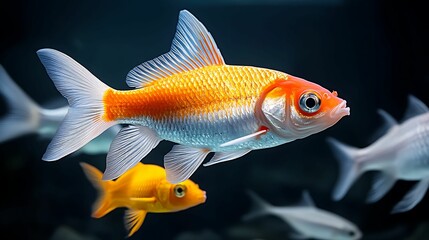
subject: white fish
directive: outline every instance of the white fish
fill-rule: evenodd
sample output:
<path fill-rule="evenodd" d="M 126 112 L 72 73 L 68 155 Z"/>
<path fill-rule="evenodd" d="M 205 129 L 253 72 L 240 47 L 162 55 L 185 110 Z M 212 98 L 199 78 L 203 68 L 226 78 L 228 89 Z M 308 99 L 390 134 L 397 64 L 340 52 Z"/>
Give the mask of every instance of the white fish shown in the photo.
<path fill-rule="evenodd" d="M 348 190 L 356 179 L 365 172 L 375 170 L 380 172 L 375 179 L 367 199 L 368 202 L 375 202 L 382 198 L 393 186 L 397 180 L 419 181 L 399 203 L 393 208 L 392 213 L 402 212 L 410 210 L 420 202 L 424 196 L 429 185 L 429 111 L 428 107 L 414 96 L 409 96 L 408 108 L 403 122 L 399 124 L 396 120 L 383 110 L 378 111 L 385 121 L 386 128 L 387 132 L 372 144 L 365 148 L 360 149 L 343 144 L 332 138 L 328 139 L 340 164 L 340 172 L 338 181 L 333 194 L 334 200 L 339 200 L 343 198 Z"/>
<path fill-rule="evenodd" d="M 246 220 L 265 215 L 273 215 L 280 218 L 291 226 L 297 233 L 292 235 L 295 238 L 303 239 L 310 238 L 333 240 L 356 240 L 362 238 L 362 233 L 356 225 L 344 218 L 333 213 L 317 208 L 314 204 L 308 192 L 303 192 L 303 198 L 300 205 L 288 207 L 280 207 L 271 205 L 262 199 L 253 192 L 249 191 L 249 194 L 253 201 L 254 205 L 253 211 L 243 217 Z"/>
<path fill-rule="evenodd" d="M 68 106 L 65 106 L 54 109 L 46 109 L 41 107 L 22 90 L 12 79 L 1 64 L 0 67 L 0 94 L 6 102 L 8 109 L 7 114 L 0 119 L 0 143 L 1 143 L 29 134 L 35 134 L 44 139 L 52 139 L 60 124 L 68 112 Z M 111 128 L 82 148 L 81 152 L 88 154 L 94 154 L 107 153 L 111 142 L 119 131 L 120 127 L 116 126 Z"/>

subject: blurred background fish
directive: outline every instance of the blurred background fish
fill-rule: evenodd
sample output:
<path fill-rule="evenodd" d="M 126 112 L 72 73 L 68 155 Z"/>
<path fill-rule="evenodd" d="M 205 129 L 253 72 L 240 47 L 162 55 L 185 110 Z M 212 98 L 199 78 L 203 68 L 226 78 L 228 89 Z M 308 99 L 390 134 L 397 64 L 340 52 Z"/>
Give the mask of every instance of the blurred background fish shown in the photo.
<path fill-rule="evenodd" d="M 422 200 L 429 186 L 429 110 L 427 106 L 414 96 L 409 96 L 408 101 L 408 107 L 402 122 L 398 123 L 393 117 L 383 110 L 379 110 L 379 112 L 385 122 L 385 127 L 386 133 L 369 146 L 360 149 L 346 145 L 332 138 L 328 139 L 339 162 L 340 166 L 340 172 L 338 181 L 333 194 L 334 200 L 341 200 L 355 180 L 366 171 L 380 171 L 375 179 L 367 199 L 368 202 L 378 201 L 391 189 L 397 180 L 419 181 L 393 209 L 392 213 L 402 212 L 410 210 Z"/>
<path fill-rule="evenodd" d="M 248 220 L 266 215 L 273 215 L 278 217 L 290 225 L 296 232 L 290 234 L 291 238 L 304 239 L 309 239 L 344 240 L 356 240 L 362 238 L 362 233 L 356 225 L 344 218 L 333 213 L 320 209 L 316 207 L 308 192 L 304 191 L 301 203 L 295 206 L 285 207 L 281 207 L 273 206 L 251 191 L 247 191 L 254 205 L 250 213 L 243 216 L 243 219 Z"/>
<path fill-rule="evenodd" d="M 266 217 L 243 223 L 240 218 L 249 210 L 250 200 L 242 189 L 252 189 L 276 206 L 291 206 L 300 198 L 303 189 L 308 189 L 319 208 L 334 212 L 359 226 L 365 240 L 429 240 L 429 207 L 426 197 L 410 211 L 391 215 L 392 207 L 403 198 L 415 182 L 399 181 L 381 200 L 371 204 L 365 203 L 375 172 L 367 172 L 355 182 L 345 198 L 337 202 L 332 200 L 332 192 L 339 175 L 339 164 L 326 141 L 326 137 L 333 137 L 352 146 L 364 147 L 370 144 L 369 139 L 382 123 L 376 109 L 382 108 L 396 119 L 402 118 L 409 93 L 429 104 L 429 78 L 428 69 L 429 41 L 427 24 L 429 20 L 425 1 L 349 0 L 229 0 L 89 1 L 62 1 L 46 0 L 40 1 L 6 0 L 0 2 L 0 62 L 17 84 L 37 103 L 45 103 L 60 97 L 63 103 L 49 108 L 65 106 L 66 102 L 47 75 L 36 54 L 37 50 L 48 47 L 60 50 L 72 56 L 114 89 L 129 89 L 124 79 L 132 67 L 169 51 L 176 27 L 179 10 L 187 9 L 203 23 L 213 36 L 227 63 L 254 66 L 263 66 L 314 81 L 330 90 L 337 90 L 353 111 L 351 116 L 343 119 L 334 126 L 310 137 L 274 148 L 255 151 L 239 160 L 198 169 L 191 178 L 208 192 L 209 198 L 204 205 L 171 214 L 150 214 L 142 227 L 129 239 L 195 239 L 195 237 L 212 235 L 225 240 L 284 240 L 287 232 L 284 222 L 275 217 Z M 84 238 L 110 240 L 123 238 L 129 233 L 122 227 L 124 209 L 118 209 L 99 219 L 91 218 L 91 206 L 96 198 L 96 192 L 83 173 L 79 161 L 87 162 L 101 170 L 105 169 L 105 155 L 87 155 L 71 156 L 57 163 L 49 163 L 40 160 L 49 142 L 35 140 L 35 135 L 26 135 L 0 144 L 0 172 L 3 181 L 0 211 L 0 226 L 3 236 L 11 236 L 15 239 L 49 239 L 57 236 L 56 231 L 66 225 Z M 174 146 L 171 142 L 163 141 L 145 157 L 144 163 L 162 165 L 163 156 Z M 9 109 L 4 100 L 0 98 L 0 117 L 6 115 Z M 76 236 L 68 231 L 63 231 L 59 239 Z M 201 234 L 206 228 L 213 234 Z"/>
<path fill-rule="evenodd" d="M 86 163 L 80 163 L 87 177 L 98 191 L 99 195 L 93 206 L 93 211 L 92 216 L 95 218 L 100 218 L 116 208 L 125 207 L 129 209 L 125 212 L 125 226 L 129 232 L 128 237 L 132 235 L 139 229 L 148 213 L 160 213 L 177 212 L 206 202 L 206 192 L 200 189 L 198 185 L 189 180 L 176 184 L 169 183 L 166 179 L 166 174 L 164 169 L 156 165 L 146 164 L 139 163 L 124 174 L 115 181 L 102 181 L 102 172 L 96 168 Z"/>

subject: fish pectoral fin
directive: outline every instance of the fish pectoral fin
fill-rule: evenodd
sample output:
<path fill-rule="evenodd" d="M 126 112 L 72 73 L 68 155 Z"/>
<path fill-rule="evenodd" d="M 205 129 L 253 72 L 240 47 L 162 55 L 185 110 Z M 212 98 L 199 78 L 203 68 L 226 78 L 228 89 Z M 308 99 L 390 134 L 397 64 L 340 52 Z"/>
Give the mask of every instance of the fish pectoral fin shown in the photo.
<path fill-rule="evenodd" d="M 166 172 L 167 180 L 174 184 L 187 180 L 196 170 L 201 164 L 210 151 L 206 149 L 196 148 L 191 147 L 182 145 L 174 145 L 171 151 L 164 156 L 164 165 Z"/>
<path fill-rule="evenodd" d="M 136 67 L 129 72 L 126 79 L 127 84 L 131 87 L 140 88 L 154 80 L 174 75 L 179 73 L 193 70 L 207 66 L 218 65 L 225 65 L 224 60 L 214 40 L 203 24 L 196 19 L 189 11 L 182 10 L 179 15 L 179 19 L 175 36 L 170 51 L 152 60 L 146 62 Z"/>
<path fill-rule="evenodd" d="M 413 187 L 398 204 L 396 204 L 392 211 L 392 213 L 398 213 L 407 211 L 411 209 L 417 205 L 423 198 L 426 193 L 427 189 L 429 186 L 429 178 L 425 178 L 427 179 L 423 179 L 414 186 Z"/>
<path fill-rule="evenodd" d="M 148 203 L 153 203 L 157 200 L 156 199 L 155 197 L 141 198 L 137 198 L 133 197 L 133 198 L 128 199 L 135 202 Z"/>
<path fill-rule="evenodd" d="M 218 146 L 223 147 L 225 147 L 238 144 L 252 140 L 256 139 L 258 137 L 262 136 L 262 135 L 267 133 L 268 131 L 268 129 L 263 129 L 254 133 L 238 138 L 227 142 L 220 145 Z"/>
<path fill-rule="evenodd" d="M 106 162 L 106 169 L 103 176 L 103 180 L 111 180 L 120 176 L 129 169 L 134 166 L 144 158 L 152 149 L 156 147 L 161 140 L 155 132 L 149 128 L 144 126 L 137 126 L 131 125 L 121 129 L 113 141 L 108 152 Z"/>
<path fill-rule="evenodd" d="M 216 152 L 214 156 L 212 157 L 210 161 L 202 165 L 205 166 L 209 166 L 223 162 L 224 162 L 236 159 L 242 156 L 243 156 L 251 151 L 250 149 L 241 149 L 243 150 L 224 152 Z"/>
<path fill-rule="evenodd" d="M 141 226 L 144 220 L 147 213 L 147 211 L 143 210 L 135 210 L 129 209 L 125 211 L 124 221 L 127 231 L 129 231 L 128 236 L 129 237 L 133 235 Z"/>

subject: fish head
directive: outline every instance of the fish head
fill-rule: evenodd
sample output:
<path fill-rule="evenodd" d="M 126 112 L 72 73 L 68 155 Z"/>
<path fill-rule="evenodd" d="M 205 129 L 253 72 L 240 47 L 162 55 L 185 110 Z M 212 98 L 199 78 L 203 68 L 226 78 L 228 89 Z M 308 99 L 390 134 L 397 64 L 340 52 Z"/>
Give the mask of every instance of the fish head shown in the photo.
<path fill-rule="evenodd" d="M 204 203 L 206 200 L 206 193 L 204 190 L 200 189 L 198 184 L 194 183 L 191 179 L 186 180 L 186 181 L 175 184 L 169 184 L 168 193 L 169 191 L 168 198 L 168 202 L 171 208 L 177 211 L 182 210 Z"/>
<path fill-rule="evenodd" d="M 303 138 L 312 134 L 322 131 L 338 122 L 341 118 L 350 114 L 350 109 L 346 105 L 346 101 L 338 97 L 337 91 L 330 91 L 317 84 L 289 75 L 287 79 L 278 80 L 265 90 L 261 97 L 261 111 L 268 128 L 284 138 L 294 139 Z"/>

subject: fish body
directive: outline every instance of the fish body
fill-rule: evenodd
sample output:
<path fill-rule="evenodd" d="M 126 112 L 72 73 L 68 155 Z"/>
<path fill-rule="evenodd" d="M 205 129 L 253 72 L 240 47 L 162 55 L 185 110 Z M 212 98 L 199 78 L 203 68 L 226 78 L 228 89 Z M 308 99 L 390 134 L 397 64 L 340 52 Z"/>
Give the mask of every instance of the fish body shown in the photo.
<path fill-rule="evenodd" d="M 92 139 L 114 125 L 121 124 L 129 125 L 121 130 L 112 142 L 107 158 L 106 169 L 103 176 L 105 180 L 117 178 L 143 158 L 164 139 L 177 143 L 163 159 L 167 174 L 167 179 L 173 183 L 184 181 L 192 175 L 211 151 L 215 153 L 206 166 L 239 158 L 252 150 L 273 147 L 319 132 L 333 125 L 350 112 L 345 100 L 338 98 L 336 92 L 331 92 L 316 84 L 288 74 L 273 70 L 247 66 L 233 66 L 225 64 L 224 60 L 211 35 L 193 15 L 185 10 L 180 12 L 176 34 L 170 51 L 131 70 L 127 76 L 127 84 L 137 90 L 118 91 L 104 84 L 82 66 L 67 55 L 52 49 L 42 49 L 37 52 L 40 59 L 57 88 L 70 102 L 70 110 L 59 130 L 48 147 L 43 159 L 49 161 L 57 160 L 79 149 Z"/>
<path fill-rule="evenodd" d="M 13 80 L 8 74 L 4 68 L 0 64 L 0 94 L 6 102 L 8 109 L 7 114 L 0 119 L 0 143 L 4 142 L 29 134 L 36 134 L 42 139 L 52 139 L 68 111 L 68 106 L 62 106 L 57 108 L 49 109 L 43 107 L 39 105 L 24 92 Z M 107 153 L 111 142 L 119 131 L 120 125 L 111 128 L 81 148 L 79 152 L 87 154 L 92 154 Z"/>
<path fill-rule="evenodd" d="M 164 169 L 156 165 L 146 164 L 139 163 L 124 174 L 115 181 L 102 181 L 102 172 L 90 165 L 85 163 L 80 163 L 87 177 L 91 181 L 95 188 L 99 190 L 99 199 L 94 203 L 92 216 L 95 218 L 100 218 L 116 208 L 124 207 L 128 209 L 126 212 L 125 221 L 126 227 L 129 231 L 129 236 L 135 233 L 141 226 L 145 218 L 147 213 L 164 213 L 180 211 L 204 203 L 206 199 L 206 193 L 199 188 L 197 184 L 189 180 L 176 184 L 169 183 L 166 179 L 166 174 Z"/>
<path fill-rule="evenodd" d="M 375 179 L 367 200 L 369 202 L 375 202 L 382 198 L 393 186 L 397 180 L 416 181 L 420 182 L 394 207 L 393 212 L 402 212 L 412 209 L 423 197 L 429 185 L 429 110 L 421 101 L 410 95 L 408 110 L 404 121 L 399 123 L 383 110 L 379 110 L 380 115 L 385 119 L 387 132 L 372 144 L 364 148 L 360 149 L 348 146 L 333 139 L 329 139 L 341 167 L 340 177 L 334 192 L 334 199 L 338 200 L 342 198 L 353 183 L 362 173 L 369 171 L 378 171 L 379 173 Z"/>
<path fill-rule="evenodd" d="M 223 65 L 221 66 L 210 66 L 174 75 L 155 81 L 141 89 L 125 91 L 108 90 L 104 96 L 105 108 L 104 119 L 116 121 L 127 124 L 135 124 L 147 126 L 156 131 L 160 138 L 189 146 L 206 148 L 213 152 L 222 151 L 231 151 L 239 149 L 258 149 L 276 146 L 296 139 L 291 133 L 290 138 L 277 137 L 273 132 L 269 132 L 257 139 L 230 146 L 223 147 L 219 145 L 234 139 L 256 132 L 263 123 L 256 117 L 254 109 L 263 89 L 277 79 L 288 79 L 287 75 L 277 71 L 261 68 Z"/>
<path fill-rule="evenodd" d="M 361 157 L 363 170 L 367 171 L 372 170 L 381 170 L 390 168 L 394 169 L 395 176 L 399 179 L 406 180 L 419 180 L 425 177 L 429 176 L 429 114 L 425 114 L 408 120 L 399 126 L 394 126 L 386 135 L 382 137 L 373 144 L 367 147 L 363 152 Z"/>
<path fill-rule="evenodd" d="M 296 231 L 295 238 L 304 239 L 311 238 L 333 240 L 345 240 L 360 239 L 363 235 L 356 225 L 344 218 L 333 213 L 317 208 L 312 201 L 308 193 L 305 192 L 302 203 L 297 206 L 283 207 L 273 206 L 268 203 L 252 192 L 249 193 L 253 201 L 254 206 L 254 210 L 243 217 L 247 220 L 264 215 L 270 215 L 277 216 L 292 227 Z"/>

